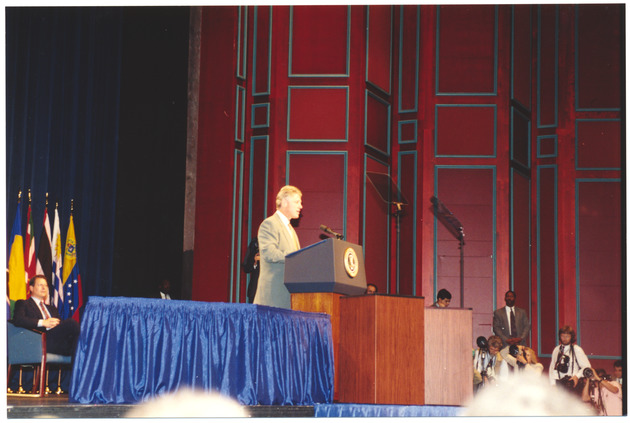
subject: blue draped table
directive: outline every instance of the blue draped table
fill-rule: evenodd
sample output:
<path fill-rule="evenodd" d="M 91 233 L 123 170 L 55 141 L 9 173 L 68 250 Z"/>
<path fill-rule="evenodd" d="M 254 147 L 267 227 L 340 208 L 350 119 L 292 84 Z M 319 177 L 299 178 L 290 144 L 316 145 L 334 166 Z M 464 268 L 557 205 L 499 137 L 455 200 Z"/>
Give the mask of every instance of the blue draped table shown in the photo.
<path fill-rule="evenodd" d="M 82 317 L 81 333 L 74 362 L 69 402 L 95 404 L 113 404 L 136 403 L 186 386 L 197 390 L 214 390 L 235 399 L 244 405 L 309 405 L 332 402 L 334 381 L 333 354 L 330 315 L 309 313 L 255 305 L 115 297 L 90 297 Z"/>
<path fill-rule="evenodd" d="M 452 406 L 429 406 L 425 405 L 421 406 L 389 405 L 359 404 L 316 404 L 314 408 L 316 418 L 331 417 L 456 417 L 464 410 L 460 407 Z"/>

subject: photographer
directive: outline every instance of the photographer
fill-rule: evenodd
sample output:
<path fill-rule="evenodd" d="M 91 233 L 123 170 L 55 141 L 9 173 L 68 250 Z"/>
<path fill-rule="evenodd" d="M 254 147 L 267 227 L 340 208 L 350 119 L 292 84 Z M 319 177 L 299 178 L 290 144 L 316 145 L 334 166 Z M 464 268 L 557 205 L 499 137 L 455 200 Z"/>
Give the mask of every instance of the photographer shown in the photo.
<path fill-rule="evenodd" d="M 473 357 L 473 387 L 475 392 L 487 384 L 496 384 L 498 375 L 502 360 L 502 357 L 498 354 L 502 344 L 501 339 L 497 336 L 492 336 L 487 339 L 481 335 L 477 340 L 477 344 L 479 348 L 475 350 Z"/>
<path fill-rule="evenodd" d="M 588 378 L 588 383 L 585 383 L 582 393 L 582 400 L 586 402 L 590 402 L 601 416 L 622 416 L 622 389 L 618 382 L 610 380 L 611 376 L 607 375 L 604 369 L 598 369 L 594 371 L 590 368 L 586 368 L 583 373 L 585 378 Z"/>
<path fill-rule="evenodd" d="M 581 347 L 575 344 L 576 339 L 576 335 L 573 329 L 569 326 L 563 326 L 559 331 L 559 336 L 560 344 L 554 348 L 549 369 L 549 377 L 552 384 L 558 384 L 559 381 L 565 387 L 572 389 L 576 389 L 579 378 L 581 378 L 584 369 L 590 367 L 590 363 L 586 355 Z"/>
<path fill-rule="evenodd" d="M 531 348 L 520 345 L 511 345 L 501 350 L 500 354 L 504 361 L 514 370 L 527 374 L 539 376 L 543 373 L 543 365 L 538 362 L 536 354 Z"/>

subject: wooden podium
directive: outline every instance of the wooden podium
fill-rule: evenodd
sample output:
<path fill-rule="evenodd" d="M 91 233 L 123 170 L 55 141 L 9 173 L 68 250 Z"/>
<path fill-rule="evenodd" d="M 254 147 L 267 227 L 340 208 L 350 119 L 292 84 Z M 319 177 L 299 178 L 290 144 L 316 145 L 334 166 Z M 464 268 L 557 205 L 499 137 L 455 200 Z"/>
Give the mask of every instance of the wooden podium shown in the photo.
<path fill-rule="evenodd" d="M 435 308 L 431 307 L 425 309 L 424 327 L 425 361 L 425 404 L 440 405 L 463 405 L 472 395 L 472 348 L 473 344 L 472 329 L 472 309 L 450 308 Z"/>
<path fill-rule="evenodd" d="M 335 369 L 335 387 L 334 400 L 346 403 L 423 405 L 462 405 L 472 394 L 472 309 L 441 309 L 424 307 L 424 298 L 388 295 L 384 294 L 364 295 L 366 283 L 361 246 L 334 239 L 328 239 L 287 255 L 285 263 L 285 284 L 291 293 L 292 309 L 301 311 L 326 313 L 331 316 Z M 348 258 L 348 248 L 353 250 Z"/>
<path fill-rule="evenodd" d="M 424 299 L 420 297 L 407 297 L 376 294 L 356 297 L 340 297 L 340 331 L 342 335 L 336 360 L 339 364 L 339 376 L 338 381 L 339 401 L 347 403 L 382 404 L 408 404 L 425 405 L 424 332 Z"/>
<path fill-rule="evenodd" d="M 330 238 L 299 250 L 286 256 L 285 263 L 285 285 L 291 294 L 291 309 L 300 311 L 326 313 L 331 316 L 333 347 L 335 362 L 335 389 L 334 400 L 338 399 L 338 383 L 339 367 L 338 363 L 340 334 L 339 329 L 339 300 L 342 295 L 356 295 L 363 294 L 366 289 L 366 283 L 362 247 L 345 241 Z"/>

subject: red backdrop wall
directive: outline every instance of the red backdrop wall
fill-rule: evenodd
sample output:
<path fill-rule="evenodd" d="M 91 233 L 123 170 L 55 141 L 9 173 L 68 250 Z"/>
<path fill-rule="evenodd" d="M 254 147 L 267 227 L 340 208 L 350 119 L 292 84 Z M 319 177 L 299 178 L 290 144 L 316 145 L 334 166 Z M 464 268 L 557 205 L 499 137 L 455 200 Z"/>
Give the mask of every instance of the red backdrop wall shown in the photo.
<path fill-rule="evenodd" d="M 296 184 L 304 193 L 304 215 L 297 230 L 303 245 L 320 240 L 320 223 L 344 232 L 348 241 L 363 244 L 368 281 L 376 283 L 381 292 L 423 296 L 430 305 L 437 289 L 445 287 L 454 294 L 453 305 L 460 303 L 458 243 L 431 212 L 430 198 L 436 194 L 462 222 L 466 232 L 464 305 L 474 309 L 475 335 L 491 335 L 491 311 L 502 306 L 505 290 L 516 289 L 518 305 L 526 309 L 532 321 L 531 344 L 545 363 L 548 359 L 560 325 L 573 324 L 592 359 L 602 363 L 619 356 L 623 302 L 614 302 L 609 319 L 600 317 L 605 298 L 626 288 L 621 276 L 620 239 L 622 198 L 620 153 L 625 122 L 621 110 L 623 5 L 416 6 L 274 6 L 204 7 L 202 22 L 197 202 L 193 286 L 196 300 L 245 302 L 246 277 L 237 270 L 248 242 L 262 219 L 274 211 L 275 192 L 286 183 Z M 408 200 L 397 232 L 391 208 L 379 196 L 365 172 L 389 174 Z M 611 327 L 616 336 L 597 337 L 603 326 Z"/>

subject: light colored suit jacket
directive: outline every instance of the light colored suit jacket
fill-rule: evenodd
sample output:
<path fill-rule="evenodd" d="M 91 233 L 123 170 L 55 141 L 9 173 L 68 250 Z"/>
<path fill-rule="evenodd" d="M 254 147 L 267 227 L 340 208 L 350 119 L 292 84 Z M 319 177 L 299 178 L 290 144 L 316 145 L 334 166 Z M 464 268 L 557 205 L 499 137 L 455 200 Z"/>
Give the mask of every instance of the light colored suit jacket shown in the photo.
<path fill-rule="evenodd" d="M 507 345 L 506 340 L 512 337 L 510 334 L 510 327 L 506 312 L 506 307 L 502 307 L 502 308 L 495 310 L 493 316 L 493 330 L 494 334 L 500 337 L 503 343 L 503 347 Z M 517 335 L 515 336 L 522 338 L 520 345 L 527 345 L 527 339 L 530 329 L 530 322 L 525 310 L 517 307 L 514 307 Z"/>
<path fill-rule="evenodd" d="M 258 232 L 258 241 L 261 260 L 260 261 L 260 271 L 257 291 L 254 300 L 254 304 L 264 305 L 277 307 L 291 309 L 291 299 L 290 294 L 284 284 L 284 274 L 285 256 L 290 253 L 296 251 L 298 248 L 278 215 L 275 213 L 263 221 L 260 226 Z"/>

